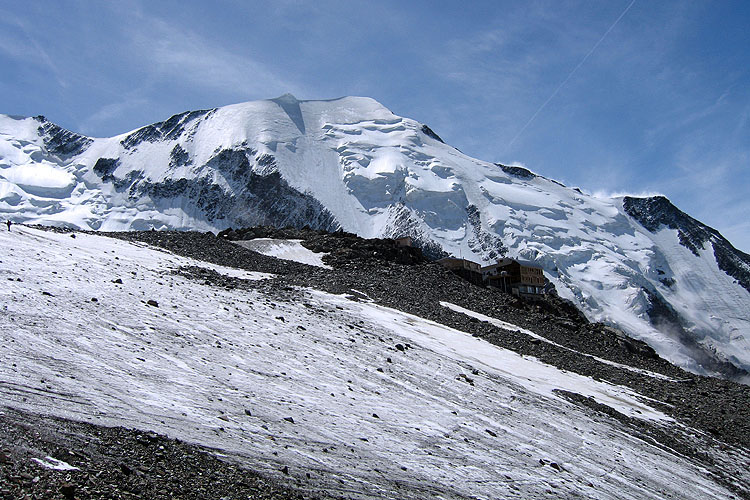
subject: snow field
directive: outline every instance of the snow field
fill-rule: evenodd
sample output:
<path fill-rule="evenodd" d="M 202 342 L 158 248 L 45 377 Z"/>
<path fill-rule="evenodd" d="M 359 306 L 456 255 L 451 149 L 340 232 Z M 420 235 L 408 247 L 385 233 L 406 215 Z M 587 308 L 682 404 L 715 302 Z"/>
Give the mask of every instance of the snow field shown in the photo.
<path fill-rule="evenodd" d="M 240 462 L 281 478 L 283 465 L 309 489 L 339 490 L 354 497 L 523 498 L 556 497 L 639 498 L 649 497 L 726 498 L 729 493 L 713 482 L 706 471 L 679 456 L 638 439 L 610 418 L 593 415 L 551 394 L 557 386 L 588 395 L 629 414 L 671 425 L 629 390 L 577 376 L 490 345 L 461 332 L 390 309 L 304 288 L 282 295 L 268 284 L 269 276 L 211 266 L 216 271 L 254 281 L 257 287 L 246 290 L 215 288 L 170 272 L 183 265 L 210 266 L 147 247 L 98 236 L 61 234 L 14 226 L 12 232 L 0 231 L 0 298 L 0 358 L 0 397 L 7 406 L 99 423 L 148 429 L 212 447 Z"/>
<path fill-rule="evenodd" d="M 321 258 L 326 254 L 320 253 L 316 253 L 308 249 L 301 245 L 301 240 L 286 240 L 267 238 L 255 238 L 257 239 L 236 242 L 239 246 L 255 251 L 264 255 L 275 257 L 284 260 L 288 260 L 328 269 L 332 268 L 325 264 Z"/>

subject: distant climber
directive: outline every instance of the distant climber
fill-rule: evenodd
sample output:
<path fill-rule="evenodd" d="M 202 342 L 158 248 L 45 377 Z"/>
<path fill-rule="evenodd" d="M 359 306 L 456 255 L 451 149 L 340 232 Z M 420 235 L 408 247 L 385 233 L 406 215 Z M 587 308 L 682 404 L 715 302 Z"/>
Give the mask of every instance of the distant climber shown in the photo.
<path fill-rule="evenodd" d="M 11 226 L 12 224 L 11 220 L 6 220 L 6 224 L 9 232 L 11 230 Z"/>

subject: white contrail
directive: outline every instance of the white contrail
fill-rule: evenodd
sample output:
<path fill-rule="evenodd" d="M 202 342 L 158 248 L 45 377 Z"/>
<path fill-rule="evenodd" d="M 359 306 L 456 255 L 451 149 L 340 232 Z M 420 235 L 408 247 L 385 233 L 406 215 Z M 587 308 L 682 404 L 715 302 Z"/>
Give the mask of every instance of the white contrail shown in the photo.
<path fill-rule="evenodd" d="M 508 146 L 509 149 L 518 138 L 534 120 L 537 116 L 558 93 L 562 88 L 593 53 L 609 33 L 619 22 L 634 4 L 637 0 L 632 0 L 630 3 L 585 56 L 554 91 L 550 96 L 536 111 L 522 128 L 510 142 Z"/>

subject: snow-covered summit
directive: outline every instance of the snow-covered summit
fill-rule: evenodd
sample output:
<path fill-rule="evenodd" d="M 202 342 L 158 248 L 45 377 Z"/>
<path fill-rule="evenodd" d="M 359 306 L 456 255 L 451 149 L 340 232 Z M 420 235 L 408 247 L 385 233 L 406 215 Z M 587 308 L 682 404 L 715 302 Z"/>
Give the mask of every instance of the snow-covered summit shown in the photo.
<path fill-rule="evenodd" d="M 0 116 L 0 214 L 15 221 L 64 225 L 105 230 L 165 228 L 211 230 L 262 224 L 348 230 L 365 237 L 410 235 L 430 255 L 455 254 L 488 263 L 502 256 L 520 257 L 541 264 L 561 295 L 575 301 L 591 319 L 615 325 L 650 344 L 662 355 L 687 368 L 737 374 L 730 366 L 750 371 L 750 284 L 750 256 L 738 251 L 718 233 L 675 209 L 665 198 L 595 197 L 520 168 L 476 160 L 447 145 L 427 125 L 396 115 L 372 98 L 354 97 L 308 102 L 287 94 L 277 98 L 179 114 L 163 121 L 111 138 L 88 138 L 63 129 L 44 119 Z"/>

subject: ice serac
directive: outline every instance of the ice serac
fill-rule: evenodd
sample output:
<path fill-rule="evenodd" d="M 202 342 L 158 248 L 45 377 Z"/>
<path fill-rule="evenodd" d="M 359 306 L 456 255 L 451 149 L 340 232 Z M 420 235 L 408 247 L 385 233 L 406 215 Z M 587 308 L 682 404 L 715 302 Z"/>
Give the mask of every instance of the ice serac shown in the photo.
<path fill-rule="evenodd" d="M 372 98 L 348 97 L 323 101 L 300 100 L 288 93 L 278 98 L 177 114 L 165 120 L 112 138 L 90 138 L 68 131 L 42 118 L 0 117 L 0 216 L 23 222 L 54 224 L 106 230 L 163 228 L 213 230 L 258 224 L 302 226 L 332 230 L 340 228 L 367 237 L 409 236 L 433 258 L 453 254 L 488 263 L 505 255 L 539 262 L 562 296 L 575 302 L 590 319 L 617 326 L 674 362 L 695 371 L 743 377 L 750 368 L 750 259 L 715 231 L 676 209 L 666 198 L 596 197 L 546 178 L 520 166 L 495 164 L 474 159 L 446 144 L 428 125 L 396 115 Z"/>

